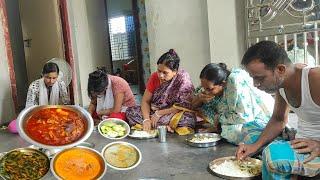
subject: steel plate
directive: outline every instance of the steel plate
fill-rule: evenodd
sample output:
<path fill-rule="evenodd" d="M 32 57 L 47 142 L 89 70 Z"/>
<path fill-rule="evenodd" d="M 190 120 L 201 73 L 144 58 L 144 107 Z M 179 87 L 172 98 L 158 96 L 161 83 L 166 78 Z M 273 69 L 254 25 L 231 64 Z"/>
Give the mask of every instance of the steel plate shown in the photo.
<path fill-rule="evenodd" d="M 216 146 L 219 142 L 221 140 L 221 136 L 219 134 L 213 133 L 198 133 L 194 134 L 188 137 L 185 141 L 188 145 L 195 147 L 205 148 L 208 147 Z M 193 138 L 197 138 L 198 137 L 202 137 L 215 138 L 218 140 L 210 142 L 200 143 L 191 142 L 191 141 Z"/>
<path fill-rule="evenodd" d="M 141 140 L 145 139 L 149 139 L 156 138 L 158 135 L 158 131 L 156 130 L 152 130 L 152 133 L 148 133 L 151 135 L 147 137 L 145 136 L 133 136 L 133 134 L 135 131 L 139 131 L 137 130 L 131 130 L 130 134 L 127 136 L 134 139 L 141 139 Z"/>
<path fill-rule="evenodd" d="M 236 180 L 240 179 L 243 180 L 248 180 L 261 179 L 261 172 L 259 175 L 255 175 L 250 177 L 238 177 L 225 175 L 215 172 L 213 167 L 214 165 L 218 165 L 222 163 L 226 160 L 232 160 L 236 159 L 235 156 L 228 156 L 230 157 L 225 157 L 219 158 L 214 160 L 209 163 L 208 168 L 212 174 L 225 179 Z M 247 158 L 247 160 L 258 164 L 262 164 L 262 161 L 258 159 L 252 158 Z"/>

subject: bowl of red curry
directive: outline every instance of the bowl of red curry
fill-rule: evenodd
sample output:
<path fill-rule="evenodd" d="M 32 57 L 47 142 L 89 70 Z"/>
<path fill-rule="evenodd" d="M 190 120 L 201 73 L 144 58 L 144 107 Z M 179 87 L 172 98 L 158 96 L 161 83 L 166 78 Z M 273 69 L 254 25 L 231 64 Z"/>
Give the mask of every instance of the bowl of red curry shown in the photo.
<path fill-rule="evenodd" d="M 24 109 L 19 115 L 17 119 L 17 123 L 18 127 L 19 135 L 28 142 L 37 146 L 48 149 L 55 148 L 61 148 L 61 149 L 73 147 L 83 142 L 88 139 L 91 134 L 93 130 L 93 120 L 89 113 L 86 110 L 79 106 L 75 106 L 51 105 L 45 106 L 34 106 Z"/>

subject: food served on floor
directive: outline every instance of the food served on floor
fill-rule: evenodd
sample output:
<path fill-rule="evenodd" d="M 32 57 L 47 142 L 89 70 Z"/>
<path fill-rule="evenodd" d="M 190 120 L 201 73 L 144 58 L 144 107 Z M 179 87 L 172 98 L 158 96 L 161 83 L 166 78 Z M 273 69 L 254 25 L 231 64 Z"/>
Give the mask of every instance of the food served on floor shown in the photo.
<path fill-rule="evenodd" d="M 41 178 L 48 172 L 50 164 L 49 160 L 46 155 L 36 150 L 32 150 L 28 149 L 22 150 L 17 149 L 10 152 L 4 155 L 0 161 L 0 172 L 1 176 L 5 179 L 11 179 L 15 180 L 22 179 L 39 179 Z"/>
<path fill-rule="evenodd" d="M 114 144 L 109 147 L 106 148 L 104 152 L 104 156 L 108 164 L 109 164 L 117 168 L 128 168 L 133 166 L 138 162 L 139 158 L 139 154 L 137 150 L 133 147 L 129 145 L 118 143 L 120 144 Z"/>
<path fill-rule="evenodd" d="M 225 176 L 238 177 L 251 177 L 258 176 L 261 172 L 261 161 L 239 161 L 235 159 L 226 159 L 220 163 L 210 164 L 210 169 L 214 171 L 215 173 L 220 174 Z"/>
<path fill-rule="evenodd" d="M 98 153 L 89 149 L 76 147 L 78 148 L 73 148 L 63 151 L 57 155 L 57 156 L 54 160 L 54 171 L 58 177 L 59 176 L 62 179 L 75 179 L 79 180 L 90 179 L 96 179 L 100 177 L 103 172 L 105 168 L 102 157 L 98 155 Z"/>
<path fill-rule="evenodd" d="M 30 138 L 34 140 L 43 144 L 59 146 L 69 144 L 75 142 L 83 136 L 87 126 L 84 119 L 77 113 L 67 109 L 57 108 L 46 108 L 35 112 L 27 121 L 25 126 L 26 132 Z"/>
<path fill-rule="evenodd" d="M 157 130 L 146 131 L 140 130 L 135 130 L 128 136 L 135 138 L 147 138 L 156 137 L 157 133 Z"/>
<path fill-rule="evenodd" d="M 100 130 L 102 134 L 112 138 L 121 137 L 125 135 L 126 133 L 126 129 L 123 125 L 119 124 L 116 123 L 111 121 L 109 123 L 108 121 L 106 122 L 100 126 Z"/>
<path fill-rule="evenodd" d="M 194 136 L 193 138 L 189 140 L 190 142 L 195 143 L 207 143 L 219 141 L 221 138 L 217 137 L 203 136 Z"/>

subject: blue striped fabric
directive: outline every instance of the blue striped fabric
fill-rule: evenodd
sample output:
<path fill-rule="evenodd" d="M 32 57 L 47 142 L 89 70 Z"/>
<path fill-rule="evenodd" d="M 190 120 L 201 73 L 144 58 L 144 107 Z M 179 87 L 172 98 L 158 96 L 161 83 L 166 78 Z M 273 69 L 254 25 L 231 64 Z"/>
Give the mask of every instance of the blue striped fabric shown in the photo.
<path fill-rule="evenodd" d="M 280 140 L 276 140 L 268 145 L 263 152 L 263 160 L 262 175 L 263 179 L 270 180 L 290 179 L 293 175 L 297 175 L 311 177 L 315 176 L 320 173 L 320 159 L 319 157 L 305 164 L 303 162 L 310 154 L 299 154 L 295 152 L 288 141 Z"/>
<path fill-rule="evenodd" d="M 242 141 L 246 144 L 252 144 L 256 142 L 258 140 L 266 125 L 266 123 L 262 121 L 253 121 L 251 122 L 245 123 L 242 128 L 242 136 L 243 134 Z"/>

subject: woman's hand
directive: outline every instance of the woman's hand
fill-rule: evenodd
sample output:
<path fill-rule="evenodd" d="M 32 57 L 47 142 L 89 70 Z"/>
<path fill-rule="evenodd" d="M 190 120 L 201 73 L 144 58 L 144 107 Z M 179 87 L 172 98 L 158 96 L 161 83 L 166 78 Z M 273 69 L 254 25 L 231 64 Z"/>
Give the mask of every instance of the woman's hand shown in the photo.
<path fill-rule="evenodd" d="M 96 98 L 92 98 L 89 105 L 88 110 L 88 111 L 91 115 L 96 111 L 97 99 Z"/>
<path fill-rule="evenodd" d="M 207 103 L 211 101 L 214 97 L 214 96 L 206 94 L 202 92 L 198 94 L 197 97 L 199 100 L 200 101 L 203 103 Z"/>
<path fill-rule="evenodd" d="M 215 129 L 212 127 L 208 127 L 206 128 L 202 128 L 198 129 L 198 133 L 216 133 Z"/>
<path fill-rule="evenodd" d="M 221 127 L 221 125 L 218 118 L 219 118 L 219 114 L 216 114 L 214 117 L 214 123 L 209 125 L 209 128 L 208 126 L 203 128 L 198 129 L 198 132 L 201 133 L 216 133 L 220 134 L 222 130 Z"/>
<path fill-rule="evenodd" d="M 104 115 L 108 115 L 110 110 L 108 109 L 103 109 L 105 110 L 101 110 L 97 112 L 97 115 L 101 117 Z"/>
<path fill-rule="evenodd" d="M 143 130 L 146 131 L 150 131 L 151 129 L 151 120 L 149 119 L 145 119 L 143 122 Z"/>
<path fill-rule="evenodd" d="M 304 153 L 308 153 L 311 155 L 306 159 L 305 159 L 304 163 L 310 162 L 311 161 L 317 157 L 319 157 L 320 155 L 320 142 L 315 140 L 301 138 L 297 138 L 297 139 L 290 141 L 292 148 L 296 150 L 299 153 L 306 154 Z"/>
<path fill-rule="evenodd" d="M 97 115 L 100 116 L 104 115 L 104 110 L 99 110 L 101 111 L 97 111 Z"/>
<path fill-rule="evenodd" d="M 104 111 L 102 110 L 98 111 L 97 112 L 97 116 L 100 118 L 98 119 L 102 119 L 103 114 L 104 116 Z"/>
<path fill-rule="evenodd" d="M 222 130 L 221 125 L 219 121 L 219 114 L 215 114 L 214 118 L 214 122 L 213 127 L 215 132 L 219 134 L 221 134 Z"/>
<path fill-rule="evenodd" d="M 151 116 L 152 126 L 152 127 L 156 128 L 157 126 L 157 124 L 161 116 L 161 115 L 158 114 L 156 110 L 155 113 Z"/>

